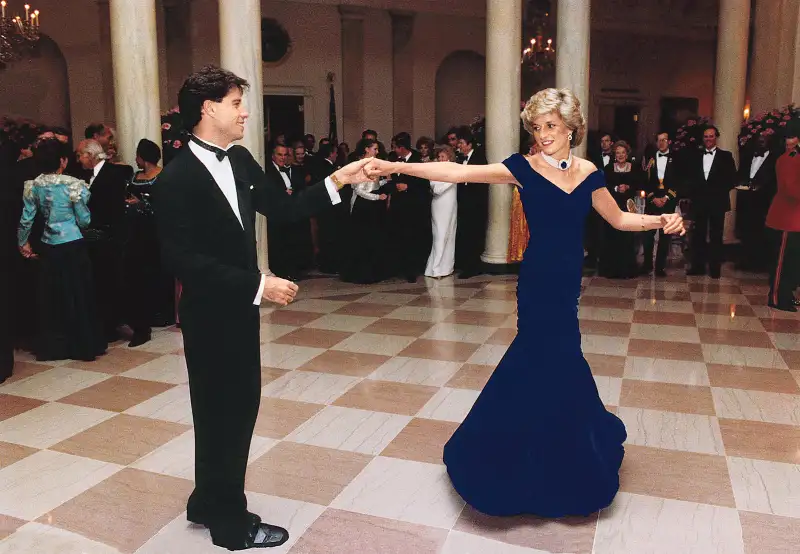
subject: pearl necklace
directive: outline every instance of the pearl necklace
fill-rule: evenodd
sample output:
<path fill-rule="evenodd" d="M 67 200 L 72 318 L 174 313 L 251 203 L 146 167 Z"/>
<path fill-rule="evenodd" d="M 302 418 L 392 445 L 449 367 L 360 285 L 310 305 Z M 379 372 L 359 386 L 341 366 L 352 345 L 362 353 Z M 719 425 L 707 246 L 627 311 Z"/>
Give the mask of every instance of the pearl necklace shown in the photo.
<path fill-rule="evenodd" d="M 548 155 L 541 151 L 542 158 L 551 166 L 562 171 L 567 171 L 571 167 L 573 160 L 572 154 L 570 153 L 568 158 L 563 160 L 557 160 L 551 156 Z"/>

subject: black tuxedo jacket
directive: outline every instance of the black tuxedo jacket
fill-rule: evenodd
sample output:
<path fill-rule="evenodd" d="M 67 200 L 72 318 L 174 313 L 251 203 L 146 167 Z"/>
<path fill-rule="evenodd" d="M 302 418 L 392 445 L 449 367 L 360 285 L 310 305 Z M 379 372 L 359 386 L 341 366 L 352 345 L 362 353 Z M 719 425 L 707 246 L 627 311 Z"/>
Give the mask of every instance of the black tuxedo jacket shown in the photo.
<path fill-rule="evenodd" d="M 652 159 L 652 167 L 646 170 L 645 177 L 644 187 L 647 194 L 647 211 L 652 214 L 671 213 L 675 211 L 676 202 L 680 194 L 681 184 L 681 175 L 679 162 L 679 158 L 672 151 L 668 155 L 664 176 L 663 183 L 659 182 L 657 165 L 658 161 L 658 153 Z M 667 197 L 667 203 L 661 208 L 660 208 L 651 203 L 654 199 Z"/>
<path fill-rule="evenodd" d="M 286 193 L 282 182 L 264 172 L 246 148 L 235 146 L 228 150 L 235 179 L 241 224 L 221 190 L 207 169 L 189 148 L 184 149 L 162 172 L 154 187 L 154 204 L 163 259 L 167 267 L 182 283 L 181 312 L 204 313 L 210 324 L 235 325 L 234 321 L 212 321 L 217 314 L 255 310 L 256 323 L 258 311 L 253 304 L 260 284 L 255 236 L 255 211 L 259 212 L 275 223 L 288 223 L 308 218 L 332 204 L 324 183 L 319 183 L 291 196 Z"/>
<path fill-rule="evenodd" d="M 777 186 L 776 165 L 777 160 L 780 154 L 773 149 L 764 161 L 751 181 L 750 176 L 750 172 L 754 156 L 754 151 L 748 152 L 743 158 L 739 170 L 738 179 L 738 183 L 748 185 L 755 189 L 765 192 L 771 197 L 775 194 Z"/>
<path fill-rule="evenodd" d="M 594 164 L 599 170 L 604 171 L 607 166 L 613 165 L 614 161 L 614 157 L 613 152 L 609 155 L 609 164 L 603 164 L 603 158 L 602 151 L 597 151 L 591 158 L 591 160 Z"/>
<path fill-rule="evenodd" d="M 382 188 L 381 192 L 392 195 L 391 204 L 391 210 L 416 209 L 429 209 L 432 194 L 429 180 L 400 173 L 391 175 L 391 180 Z M 412 151 L 407 163 L 421 163 L 421 155 L 416 151 Z M 396 185 L 400 183 L 404 183 L 408 185 L 408 190 L 401 192 L 396 190 Z"/>
<path fill-rule="evenodd" d="M 460 213 L 465 214 L 465 209 L 469 212 L 469 206 L 477 203 L 476 209 L 480 213 L 488 209 L 484 205 L 488 206 L 488 197 L 489 185 L 485 183 L 457 183 L 457 199 L 460 206 Z M 487 160 L 485 152 L 481 149 L 475 149 L 466 165 L 487 165 Z M 461 206 L 462 202 L 465 205 Z"/>
<path fill-rule="evenodd" d="M 106 230 L 113 236 L 118 238 L 122 236 L 121 231 L 125 226 L 126 196 L 127 186 L 133 175 L 133 170 L 131 166 L 114 164 L 107 160 L 93 181 L 90 187 L 90 196 L 88 207 L 91 213 L 91 228 Z"/>
<path fill-rule="evenodd" d="M 695 209 L 706 210 L 717 212 L 725 212 L 731 210 L 730 199 L 730 190 L 736 185 L 737 173 L 735 162 L 731 152 L 718 148 L 707 180 L 703 168 L 703 158 L 706 154 L 704 148 L 686 158 L 686 177 L 689 184 L 689 196 Z"/>

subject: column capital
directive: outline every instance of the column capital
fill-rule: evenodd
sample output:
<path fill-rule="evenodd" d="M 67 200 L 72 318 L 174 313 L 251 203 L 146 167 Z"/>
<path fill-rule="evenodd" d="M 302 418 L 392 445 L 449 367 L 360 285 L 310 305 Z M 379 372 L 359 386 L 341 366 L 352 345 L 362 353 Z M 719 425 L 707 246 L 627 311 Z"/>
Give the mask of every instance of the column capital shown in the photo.
<path fill-rule="evenodd" d="M 389 13 L 391 17 L 392 24 L 393 46 L 396 51 L 402 50 L 407 45 L 411 38 L 416 14 L 412 12 L 400 10 L 390 10 Z"/>
<path fill-rule="evenodd" d="M 358 6 L 351 6 L 339 5 L 338 8 L 341 20 L 349 20 L 362 21 L 365 19 L 367 10 L 365 8 Z"/>

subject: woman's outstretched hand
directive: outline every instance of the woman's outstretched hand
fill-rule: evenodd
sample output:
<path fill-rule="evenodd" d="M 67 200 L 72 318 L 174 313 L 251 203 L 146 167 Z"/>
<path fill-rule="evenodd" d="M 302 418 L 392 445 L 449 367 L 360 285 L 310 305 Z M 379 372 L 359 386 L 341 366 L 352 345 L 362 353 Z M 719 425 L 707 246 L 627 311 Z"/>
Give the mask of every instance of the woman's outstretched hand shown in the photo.
<path fill-rule="evenodd" d="M 685 235 L 686 231 L 684 226 L 683 219 L 679 214 L 675 213 L 661 214 L 661 221 L 663 229 L 666 234 L 678 234 L 681 236 Z"/>
<path fill-rule="evenodd" d="M 387 176 L 392 173 L 391 169 L 393 164 L 390 162 L 376 158 L 370 158 L 368 164 L 363 168 L 369 180 L 374 180 L 383 176 Z"/>

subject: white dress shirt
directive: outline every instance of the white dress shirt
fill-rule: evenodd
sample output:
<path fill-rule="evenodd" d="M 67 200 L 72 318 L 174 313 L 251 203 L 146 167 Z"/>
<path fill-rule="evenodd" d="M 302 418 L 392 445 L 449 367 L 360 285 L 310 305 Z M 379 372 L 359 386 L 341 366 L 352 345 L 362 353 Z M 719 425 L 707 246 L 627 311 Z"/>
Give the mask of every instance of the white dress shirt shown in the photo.
<path fill-rule="evenodd" d="M 89 186 L 90 188 L 93 183 L 93 182 L 106 162 L 106 160 L 101 160 L 93 169 L 93 173 L 89 181 Z"/>
<path fill-rule="evenodd" d="M 708 150 L 704 149 L 703 152 L 703 166 L 705 178 L 707 180 L 717 152 L 717 148 L 716 147 L 711 150 L 712 154 L 707 154 Z"/>
<path fill-rule="evenodd" d="M 760 168 L 763 164 L 769 155 L 769 151 L 766 151 L 763 155 L 759 156 L 754 156 L 752 160 L 750 171 L 750 180 L 754 179 Z"/>
<path fill-rule="evenodd" d="M 232 167 L 228 155 L 221 161 L 217 159 L 216 154 L 190 141 L 189 147 L 192 152 L 207 169 L 227 200 L 232 210 L 243 227 L 241 215 L 239 209 L 235 180 Z M 324 181 L 333 206 L 340 203 L 341 199 L 336 186 L 329 177 Z M 266 281 L 266 275 L 262 274 L 260 284 L 253 305 L 260 305 Z M 194 136 L 194 138 L 216 148 L 220 147 Z M 103 162 L 94 169 L 98 172 Z M 226 151 L 233 145 L 229 145 L 222 149 Z"/>
<path fill-rule="evenodd" d="M 291 175 L 290 173 L 286 173 L 282 171 L 280 167 L 273 161 L 273 165 L 283 180 L 285 186 L 287 190 L 292 190 Z"/>
<path fill-rule="evenodd" d="M 463 162 L 462 161 L 462 165 L 468 165 L 468 163 L 471 157 L 474 152 L 474 149 L 467 154 Z"/>
<path fill-rule="evenodd" d="M 602 154 L 602 159 L 604 168 L 607 164 L 608 166 L 611 160 L 611 155 L 609 154 Z"/>
<path fill-rule="evenodd" d="M 669 157 L 669 151 L 664 153 L 658 152 L 656 158 L 656 162 L 658 179 L 664 181 L 667 164 Z"/>

